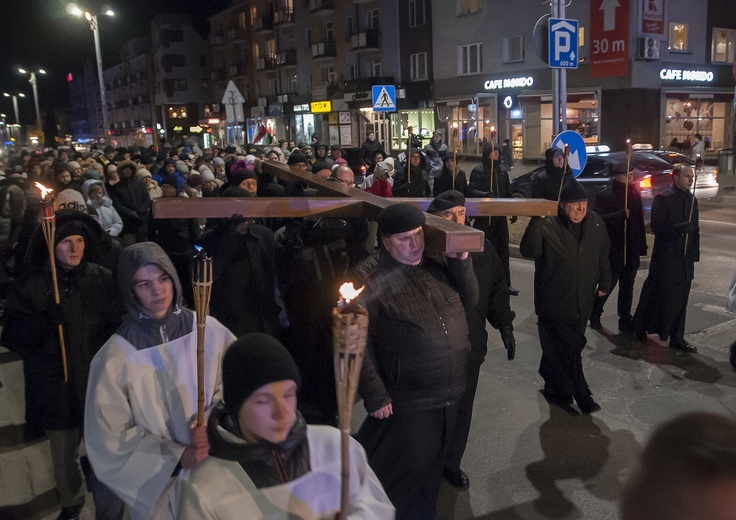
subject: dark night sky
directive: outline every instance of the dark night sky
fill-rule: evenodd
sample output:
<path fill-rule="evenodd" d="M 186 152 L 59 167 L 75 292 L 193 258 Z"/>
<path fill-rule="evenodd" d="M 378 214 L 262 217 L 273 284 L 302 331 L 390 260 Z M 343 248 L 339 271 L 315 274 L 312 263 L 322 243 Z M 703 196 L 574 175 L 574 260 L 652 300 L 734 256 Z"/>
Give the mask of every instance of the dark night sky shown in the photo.
<path fill-rule="evenodd" d="M 205 36 L 208 32 L 207 17 L 227 7 L 232 0 L 0 0 L 0 92 L 25 93 L 27 98 L 19 101 L 22 123 L 30 123 L 35 119 L 31 88 L 26 78 L 16 72 L 19 65 L 28 68 L 44 68 L 48 73 L 38 81 L 41 111 L 69 105 L 66 73 L 81 70 L 86 59 L 95 60 L 93 34 L 86 19 L 67 15 L 66 6 L 71 1 L 93 10 L 109 4 L 115 12 L 115 17 L 100 16 L 100 31 L 103 68 L 119 63 L 118 48 L 122 43 L 137 36 L 150 35 L 150 20 L 154 15 L 164 12 L 185 12 L 190 14 L 198 31 Z M 12 101 L 0 95 L 0 111 L 13 119 Z"/>

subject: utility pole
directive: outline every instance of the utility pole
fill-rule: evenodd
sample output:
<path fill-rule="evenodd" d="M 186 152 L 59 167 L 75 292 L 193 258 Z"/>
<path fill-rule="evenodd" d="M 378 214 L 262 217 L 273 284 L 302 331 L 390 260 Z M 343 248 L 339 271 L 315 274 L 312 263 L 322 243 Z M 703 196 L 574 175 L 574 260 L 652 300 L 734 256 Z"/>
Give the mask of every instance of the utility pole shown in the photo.
<path fill-rule="evenodd" d="M 562 131 L 566 130 L 566 102 L 567 98 L 566 69 L 562 68 L 552 68 L 553 90 L 553 132 L 552 139 Z M 566 5 L 565 4 L 566 0 L 550 0 L 551 6 L 551 18 L 565 18 Z"/>

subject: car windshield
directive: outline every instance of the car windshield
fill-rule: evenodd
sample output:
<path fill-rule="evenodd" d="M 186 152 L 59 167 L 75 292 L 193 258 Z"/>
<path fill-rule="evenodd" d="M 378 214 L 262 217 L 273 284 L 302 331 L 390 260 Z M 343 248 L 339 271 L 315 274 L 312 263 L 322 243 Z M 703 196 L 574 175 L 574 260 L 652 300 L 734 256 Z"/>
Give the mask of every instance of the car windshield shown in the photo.
<path fill-rule="evenodd" d="M 636 153 L 632 155 L 631 162 L 638 170 L 646 171 L 671 169 L 671 164 L 663 159 L 653 154 L 645 153 Z M 675 162 L 681 162 L 680 160 Z"/>

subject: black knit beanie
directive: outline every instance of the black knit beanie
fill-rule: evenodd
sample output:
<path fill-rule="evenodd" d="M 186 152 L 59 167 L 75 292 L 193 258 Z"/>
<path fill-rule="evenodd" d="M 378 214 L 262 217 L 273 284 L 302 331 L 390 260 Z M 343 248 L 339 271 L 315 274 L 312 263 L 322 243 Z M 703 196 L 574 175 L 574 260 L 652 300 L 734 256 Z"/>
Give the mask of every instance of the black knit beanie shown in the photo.
<path fill-rule="evenodd" d="M 584 187 L 579 182 L 572 180 L 562 188 L 560 202 L 563 203 L 578 202 L 587 201 L 588 199 L 587 193 Z"/>
<path fill-rule="evenodd" d="M 276 339 L 271 336 L 261 333 L 250 333 L 240 337 L 229 347 L 223 358 L 223 369 L 222 376 L 224 404 L 229 413 L 236 418 L 243 403 L 255 390 L 269 383 L 285 380 L 294 380 L 300 387 L 301 381 L 299 371 L 292 357 L 285 347 Z"/>
<path fill-rule="evenodd" d="M 416 206 L 406 203 L 396 203 L 382 210 L 377 219 L 379 233 L 385 236 L 410 231 L 419 227 L 426 223 L 426 218 L 424 212 Z"/>

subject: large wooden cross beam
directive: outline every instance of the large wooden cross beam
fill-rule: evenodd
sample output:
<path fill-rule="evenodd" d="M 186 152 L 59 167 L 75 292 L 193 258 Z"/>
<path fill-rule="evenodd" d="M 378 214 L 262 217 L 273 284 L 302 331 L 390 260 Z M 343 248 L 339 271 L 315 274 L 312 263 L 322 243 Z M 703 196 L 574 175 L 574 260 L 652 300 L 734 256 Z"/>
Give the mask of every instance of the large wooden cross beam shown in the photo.
<path fill-rule="evenodd" d="M 155 218 L 227 218 L 235 214 L 253 218 L 264 217 L 292 218 L 297 217 L 363 217 L 374 220 L 385 207 L 398 202 L 414 203 L 424 211 L 432 200 L 428 198 L 382 198 L 344 184 L 325 180 L 309 172 L 277 163 L 265 161 L 260 164 L 264 173 L 275 176 L 288 183 L 307 181 L 311 187 L 317 190 L 318 197 L 232 198 L 202 198 L 198 199 L 158 198 L 153 201 L 153 213 Z M 483 232 L 427 213 L 427 221 L 424 227 L 427 247 L 446 252 L 483 251 Z M 481 199 L 467 198 L 466 203 L 468 216 L 544 216 L 556 214 L 557 206 L 555 202 L 541 199 Z"/>

